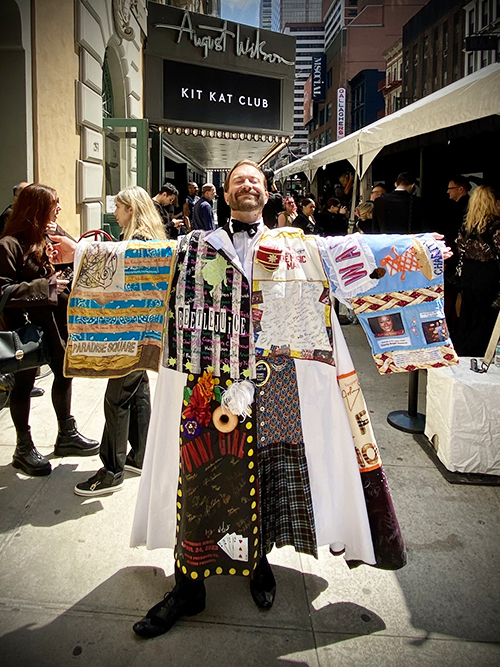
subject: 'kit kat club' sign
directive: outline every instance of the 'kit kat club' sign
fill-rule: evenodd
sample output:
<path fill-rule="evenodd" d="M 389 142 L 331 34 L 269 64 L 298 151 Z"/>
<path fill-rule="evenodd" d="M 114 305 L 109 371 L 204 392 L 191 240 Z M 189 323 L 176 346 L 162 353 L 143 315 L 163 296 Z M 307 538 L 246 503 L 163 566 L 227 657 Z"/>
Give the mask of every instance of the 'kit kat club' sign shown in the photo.
<path fill-rule="evenodd" d="M 218 124 L 231 124 L 231 118 L 237 117 L 239 126 L 248 128 L 259 127 L 263 129 L 276 130 L 280 128 L 280 80 L 248 75 L 164 60 L 164 118 L 188 118 L 193 122 Z"/>

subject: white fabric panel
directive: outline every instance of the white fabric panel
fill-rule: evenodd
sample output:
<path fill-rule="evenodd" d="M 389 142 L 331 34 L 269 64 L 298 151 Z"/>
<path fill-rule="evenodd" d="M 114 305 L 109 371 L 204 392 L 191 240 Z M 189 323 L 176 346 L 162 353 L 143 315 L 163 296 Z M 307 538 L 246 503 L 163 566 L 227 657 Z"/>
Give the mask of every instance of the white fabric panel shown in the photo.
<path fill-rule="evenodd" d="M 146 545 L 148 549 L 163 548 L 173 548 L 176 534 L 176 503 L 179 472 L 179 426 L 181 417 L 183 394 L 188 375 L 160 366 L 156 388 L 142 472 L 131 535 L 131 546 Z"/>
<path fill-rule="evenodd" d="M 376 564 L 363 490 L 350 428 L 337 381 L 335 367 L 315 361 L 295 360 L 304 440 L 315 520 L 316 535 L 318 546 L 332 545 L 335 551 L 345 548 L 345 560 L 359 559 L 369 564 Z"/>

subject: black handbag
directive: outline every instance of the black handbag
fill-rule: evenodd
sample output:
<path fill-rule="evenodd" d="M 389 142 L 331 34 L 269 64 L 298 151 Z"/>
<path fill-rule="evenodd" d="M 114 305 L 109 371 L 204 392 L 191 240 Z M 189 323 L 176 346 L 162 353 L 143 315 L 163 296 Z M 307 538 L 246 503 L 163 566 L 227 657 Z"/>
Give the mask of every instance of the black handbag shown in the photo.
<path fill-rule="evenodd" d="M 26 323 L 18 329 L 13 331 L 0 331 L 0 373 L 15 373 L 19 371 L 36 368 L 50 361 L 47 337 L 43 330 L 29 321 L 27 313 L 25 313 Z M 0 315 L 15 286 L 11 285 L 6 288 L 0 301 Z"/>

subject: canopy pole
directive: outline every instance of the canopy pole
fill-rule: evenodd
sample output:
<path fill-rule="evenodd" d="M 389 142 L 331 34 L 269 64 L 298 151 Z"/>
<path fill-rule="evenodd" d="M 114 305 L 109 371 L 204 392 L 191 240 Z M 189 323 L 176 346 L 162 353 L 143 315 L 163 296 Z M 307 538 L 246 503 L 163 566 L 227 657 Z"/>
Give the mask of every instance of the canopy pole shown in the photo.
<path fill-rule="evenodd" d="M 348 229 L 349 234 L 353 233 L 355 221 L 355 214 L 357 194 L 359 180 L 360 166 L 360 161 L 361 159 L 359 151 L 359 140 L 357 144 L 356 163 L 353 186 L 352 192 L 351 207 Z"/>

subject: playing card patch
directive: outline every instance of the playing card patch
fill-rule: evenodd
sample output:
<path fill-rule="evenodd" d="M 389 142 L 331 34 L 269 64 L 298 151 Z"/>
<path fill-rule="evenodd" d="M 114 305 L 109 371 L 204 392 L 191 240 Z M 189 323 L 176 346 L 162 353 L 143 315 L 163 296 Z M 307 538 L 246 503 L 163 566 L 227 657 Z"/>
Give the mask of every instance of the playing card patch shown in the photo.
<path fill-rule="evenodd" d="M 232 560 L 248 562 L 248 538 L 234 533 L 226 534 L 226 535 L 218 541 L 218 545 Z"/>

